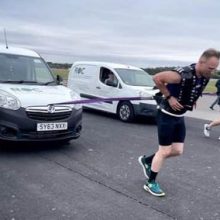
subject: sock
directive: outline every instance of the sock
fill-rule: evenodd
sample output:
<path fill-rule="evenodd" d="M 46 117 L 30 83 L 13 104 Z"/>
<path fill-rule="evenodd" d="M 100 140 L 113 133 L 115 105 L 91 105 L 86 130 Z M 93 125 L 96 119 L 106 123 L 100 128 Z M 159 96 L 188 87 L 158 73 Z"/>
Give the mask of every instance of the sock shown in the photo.
<path fill-rule="evenodd" d="M 148 182 L 154 182 L 156 179 L 158 172 L 155 172 L 151 170 L 150 176 Z"/>
<path fill-rule="evenodd" d="M 153 156 L 154 158 L 155 154 L 152 155 L 148 157 L 145 157 L 145 163 L 149 164 L 150 166 L 152 164 Z"/>

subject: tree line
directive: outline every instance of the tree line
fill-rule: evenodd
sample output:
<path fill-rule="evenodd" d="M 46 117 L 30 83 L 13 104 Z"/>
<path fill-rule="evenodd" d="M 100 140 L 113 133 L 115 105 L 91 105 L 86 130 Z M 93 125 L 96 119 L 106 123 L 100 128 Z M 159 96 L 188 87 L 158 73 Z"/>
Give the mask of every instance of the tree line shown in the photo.
<path fill-rule="evenodd" d="M 59 63 L 47 62 L 47 64 L 48 64 L 50 68 L 61 69 L 67 69 L 71 68 L 72 64 L 66 63 L 61 64 L 63 63 Z"/>
<path fill-rule="evenodd" d="M 159 72 L 170 70 L 174 69 L 176 67 L 157 67 L 153 68 L 142 68 L 143 70 L 147 72 L 151 75 L 153 75 Z M 50 68 L 61 69 L 67 69 L 71 68 L 72 64 L 66 63 L 59 63 L 47 62 Z M 218 70 L 213 76 L 212 78 L 220 78 L 220 71 Z"/>
<path fill-rule="evenodd" d="M 174 69 L 175 68 L 177 67 L 156 67 L 154 68 L 143 68 L 143 70 L 147 72 L 151 75 L 153 75 L 159 72 L 170 70 Z M 212 78 L 219 79 L 220 77 L 220 70 L 216 71 L 213 75 Z"/>

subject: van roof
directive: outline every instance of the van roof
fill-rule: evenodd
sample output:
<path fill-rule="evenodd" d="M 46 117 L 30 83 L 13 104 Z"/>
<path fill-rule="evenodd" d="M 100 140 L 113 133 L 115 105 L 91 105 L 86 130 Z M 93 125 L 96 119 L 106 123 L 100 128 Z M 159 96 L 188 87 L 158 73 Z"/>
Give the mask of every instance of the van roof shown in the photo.
<path fill-rule="evenodd" d="M 34 57 L 40 57 L 35 51 L 27 49 L 14 47 L 9 46 L 7 50 L 6 46 L 0 45 L 0 53 L 9 54 L 20 55 Z"/>
<path fill-rule="evenodd" d="M 141 69 L 139 68 L 134 66 L 122 64 L 107 62 L 91 61 L 78 61 L 73 63 L 75 64 L 73 65 L 94 65 L 106 67 L 115 68 L 124 68 L 128 69 L 126 68 L 133 69 Z"/>

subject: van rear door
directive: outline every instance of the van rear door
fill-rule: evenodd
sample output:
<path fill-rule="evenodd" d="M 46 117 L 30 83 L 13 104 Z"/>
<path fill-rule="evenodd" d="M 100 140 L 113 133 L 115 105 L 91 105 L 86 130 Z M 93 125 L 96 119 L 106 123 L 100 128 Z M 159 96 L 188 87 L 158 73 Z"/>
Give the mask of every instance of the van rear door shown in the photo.
<path fill-rule="evenodd" d="M 80 94 L 81 98 L 86 99 L 95 99 L 99 98 L 98 87 L 97 82 L 99 77 L 100 67 L 96 65 L 84 64 L 80 64 L 72 67 L 68 82 L 68 87 Z M 98 109 L 100 109 L 100 102 L 94 102 L 96 103 L 84 104 L 84 106 L 93 108 Z"/>

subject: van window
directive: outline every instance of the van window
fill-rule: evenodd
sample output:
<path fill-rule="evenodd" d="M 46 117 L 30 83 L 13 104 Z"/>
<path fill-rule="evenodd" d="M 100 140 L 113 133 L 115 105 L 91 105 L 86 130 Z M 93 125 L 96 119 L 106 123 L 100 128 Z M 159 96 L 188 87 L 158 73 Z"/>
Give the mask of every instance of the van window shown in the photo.
<path fill-rule="evenodd" d="M 129 85 L 136 86 L 145 86 L 154 87 L 155 85 L 151 76 L 146 72 L 142 70 L 128 69 L 121 69 L 117 68 L 115 70 L 121 78 L 124 83 Z"/>
<path fill-rule="evenodd" d="M 28 57 L 24 56 L 16 55 L 4 54 L 0 54 L 0 81 L 3 82 L 15 82 L 19 81 L 28 82 L 45 83 L 54 81 L 54 78 L 47 66 L 41 58 Z"/>
<path fill-rule="evenodd" d="M 102 67 L 101 66 L 100 73 L 100 77 L 99 77 L 101 82 L 109 86 L 117 87 L 118 83 L 118 80 L 114 73 L 110 70 L 106 68 Z"/>
<path fill-rule="evenodd" d="M 41 61 L 43 60 L 37 59 L 35 59 L 33 60 L 34 64 L 35 75 L 36 81 L 41 82 L 48 82 L 53 80 L 53 78 L 51 76 L 50 71 L 49 73 L 48 68 L 45 68 L 45 64 Z"/>

